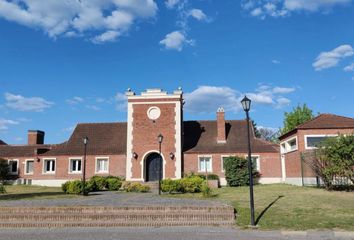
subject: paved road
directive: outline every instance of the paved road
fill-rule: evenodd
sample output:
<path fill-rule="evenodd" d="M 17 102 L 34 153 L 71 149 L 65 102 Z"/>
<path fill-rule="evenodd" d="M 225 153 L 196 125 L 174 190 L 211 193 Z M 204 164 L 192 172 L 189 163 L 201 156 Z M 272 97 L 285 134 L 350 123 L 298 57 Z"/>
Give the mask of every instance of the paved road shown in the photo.
<path fill-rule="evenodd" d="M 28 240 L 47 240 L 54 239 L 58 240 L 62 239 L 79 240 L 117 240 L 121 239 L 128 240 L 135 240 L 142 239 L 147 240 L 151 239 L 156 240 L 180 240 L 184 239 L 191 240 L 199 240 L 203 239 L 212 240 L 286 240 L 329 240 L 333 239 L 352 240 L 354 239 L 354 233 L 342 232 L 291 232 L 269 231 L 260 231 L 256 230 L 248 231 L 229 228 L 197 228 L 175 227 L 169 227 L 167 228 L 94 228 L 81 228 L 75 229 L 71 228 L 63 229 L 0 229 L 0 240 L 19 240 L 23 239 Z"/>

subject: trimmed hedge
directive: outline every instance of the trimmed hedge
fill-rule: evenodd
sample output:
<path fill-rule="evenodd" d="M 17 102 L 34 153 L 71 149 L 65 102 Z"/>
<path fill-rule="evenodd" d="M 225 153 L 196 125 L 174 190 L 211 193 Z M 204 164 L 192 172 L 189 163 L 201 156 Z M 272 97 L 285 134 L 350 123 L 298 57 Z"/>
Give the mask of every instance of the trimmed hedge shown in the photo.
<path fill-rule="evenodd" d="M 150 191 L 150 187 L 146 185 L 144 185 L 140 183 L 124 182 L 122 188 L 127 192 L 144 192 L 142 193 L 148 192 Z"/>
<path fill-rule="evenodd" d="M 176 180 L 166 179 L 161 181 L 161 190 L 162 192 L 175 193 L 194 193 L 201 192 L 204 180 L 201 176 L 193 175 L 191 176 Z"/>
<path fill-rule="evenodd" d="M 82 188 L 83 184 L 81 180 L 75 180 L 71 181 L 68 181 L 62 184 L 62 189 L 64 193 L 69 194 L 82 194 Z M 92 185 L 89 184 L 91 183 L 86 183 L 86 189 L 85 189 L 87 193 L 91 192 L 92 190 Z"/>
<path fill-rule="evenodd" d="M 238 157 L 229 157 L 224 160 L 225 174 L 225 176 L 228 186 L 244 186 L 249 185 L 249 176 L 248 165 L 248 161 L 246 158 Z M 253 177 L 258 177 L 259 173 L 255 170 L 255 166 L 253 163 L 252 170 Z"/>
<path fill-rule="evenodd" d="M 99 191 L 107 190 L 112 191 L 116 191 L 120 189 L 122 185 L 122 182 L 123 178 L 112 176 L 92 176 L 86 183 L 86 192 Z M 80 180 L 75 180 L 71 181 L 68 181 L 62 184 L 62 191 L 68 194 L 82 194 L 82 181 Z"/>
<path fill-rule="evenodd" d="M 2 184 L 0 184 L 0 194 L 5 194 L 6 192 L 5 186 Z"/>

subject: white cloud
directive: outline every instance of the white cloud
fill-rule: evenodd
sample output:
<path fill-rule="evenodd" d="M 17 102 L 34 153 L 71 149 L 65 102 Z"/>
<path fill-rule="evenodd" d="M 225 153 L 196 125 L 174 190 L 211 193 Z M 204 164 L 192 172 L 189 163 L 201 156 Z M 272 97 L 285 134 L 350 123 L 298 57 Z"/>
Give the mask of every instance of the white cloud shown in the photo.
<path fill-rule="evenodd" d="M 353 63 L 343 68 L 345 69 L 342 69 L 346 72 L 349 72 L 354 71 L 354 61 Z"/>
<path fill-rule="evenodd" d="M 100 35 L 94 37 L 92 40 L 93 43 L 100 44 L 106 42 L 111 42 L 115 41 L 118 36 L 119 36 L 119 32 L 115 31 L 108 31 Z"/>
<path fill-rule="evenodd" d="M 295 88 L 277 87 L 273 88 L 267 85 L 262 85 L 253 92 L 249 92 L 245 94 L 235 89 L 229 87 L 223 86 L 200 86 L 193 91 L 184 95 L 186 101 L 185 108 L 186 112 L 199 113 L 211 113 L 216 111 L 218 107 L 222 106 L 226 111 L 237 112 L 242 108 L 240 102 L 245 95 L 250 98 L 253 104 L 258 105 L 267 105 L 277 109 L 288 105 L 292 102 L 287 98 L 283 97 L 282 95 L 295 91 Z"/>
<path fill-rule="evenodd" d="M 276 17 L 274 18 L 281 17 L 290 16 L 292 12 L 298 12 L 302 11 L 311 12 L 315 12 L 320 11 L 327 12 L 336 6 L 341 5 L 349 4 L 352 0 L 243 0 L 241 3 L 241 8 L 250 13 L 250 15 L 263 19 L 267 16 Z"/>
<path fill-rule="evenodd" d="M 180 51 L 182 50 L 184 45 L 188 44 L 189 45 L 194 45 L 194 40 L 187 40 L 185 34 L 180 31 L 175 31 L 166 35 L 164 39 L 159 42 L 160 45 L 165 45 L 163 46 L 167 49 Z"/>
<path fill-rule="evenodd" d="M 100 109 L 98 106 L 94 105 L 86 105 L 85 107 L 88 109 L 96 111 L 99 111 Z"/>
<path fill-rule="evenodd" d="M 275 59 L 273 59 L 272 62 L 274 64 L 280 64 L 280 61 Z"/>
<path fill-rule="evenodd" d="M 354 55 L 354 49 L 349 45 L 342 45 L 328 52 L 321 52 L 313 64 L 313 68 L 314 67 L 316 71 L 320 71 L 324 69 L 334 67 L 338 64 L 341 59 Z"/>
<path fill-rule="evenodd" d="M 188 14 L 190 16 L 191 16 L 196 19 L 200 21 L 206 21 L 208 19 L 206 15 L 202 10 L 198 9 L 191 9 Z"/>
<path fill-rule="evenodd" d="M 5 93 L 5 99 L 6 101 L 5 106 L 19 111 L 37 112 L 41 112 L 45 110 L 46 108 L 50 108 L 55 103 L 46 100 L 40 97 L 31 97 L 27 98 L 20 95 L 16 95 L 9 93 Z"/>
<path fill-rule="evenodd" d="M 114 98 L 116 102 L 117 106 L 116 104 L 116 109 L 120 111 L 126 111 L 127 107 L 127 97 L 124 93 L 120 93 L 118 92 L 115 96 Z"/>
<path fill-rule="evenodd" d="M 42 1 L 26 0 L 0 0 L 0 17 L 13 22 L 29 27 L 37 29 L 41 29 L 51 37 L 54 38 L 61 36 L 72 37 L 84 36 L 88 39 L 95 39 L 95 35 L 101 36 L 105 33 L 112 31 L 118 32 L 115 37 L 119 36 L 123 33 L 129 30 L 134 21 L 138 19 L 150 18 L 155 16 L 158 8 L 154 0 L 95 0 L 89 1 L 67 0 L 63 1 L 51 0 Z M 109 40 L 113 39 L 111 34 Z"/>
<path fill-rule="evenodd" d="M 285 94 L 290 93 L 295 91 L 295 88 L 281 87 L 274 87 L 273 89 L 273 93 L 278 94 Z"/>
<path fill-rule="evenodd" d="M 11 125 L 16 125 L 20 123 L 17 121 L 6 119 L 0 119 L 0 130 L 7 130 L 10 124 Z"/>
<path fill-rule="evenodd" d="M 76 96 L 70 99 L 67 99 L 66 102 L 71 105 L 74 105 L 84 102 L 84 99 L 80 97 Z"/>
<path fill-rule="evenodd" d="M 166 7 L 170 9 L 174 8 L 180 1 L 181 0 L 166 0 L 165 3 Z"/>

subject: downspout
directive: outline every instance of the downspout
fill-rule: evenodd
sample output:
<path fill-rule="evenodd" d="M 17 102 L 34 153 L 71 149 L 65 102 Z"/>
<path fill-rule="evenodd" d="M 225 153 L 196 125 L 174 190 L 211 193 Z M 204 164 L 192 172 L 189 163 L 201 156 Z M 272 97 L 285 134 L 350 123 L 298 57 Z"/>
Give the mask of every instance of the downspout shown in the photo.
<path fill-rule="evenodd" d="M 301 174 L 302 186 L 304 186 L 304 174 L 303 170 L 304 172 L 303 165 L 304 155 L 301 151 L 300 156 L 301 170 Z"/>

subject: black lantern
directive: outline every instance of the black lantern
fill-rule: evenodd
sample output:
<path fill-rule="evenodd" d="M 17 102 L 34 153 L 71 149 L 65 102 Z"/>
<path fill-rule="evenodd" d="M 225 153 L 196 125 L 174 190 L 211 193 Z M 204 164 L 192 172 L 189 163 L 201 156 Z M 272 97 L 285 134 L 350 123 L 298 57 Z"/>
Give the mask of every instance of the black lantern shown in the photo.
<path fill-rule="evenodd" d="M 244 110 L 244 111 L 248 112 L 250 109 L 251 104 L 251 100 L 246 96 L 242 99 L 241 103 Z"/>

